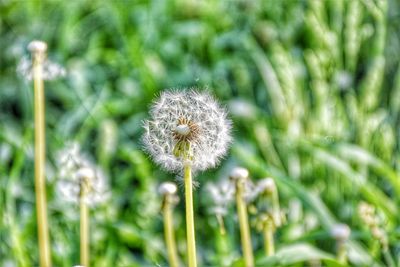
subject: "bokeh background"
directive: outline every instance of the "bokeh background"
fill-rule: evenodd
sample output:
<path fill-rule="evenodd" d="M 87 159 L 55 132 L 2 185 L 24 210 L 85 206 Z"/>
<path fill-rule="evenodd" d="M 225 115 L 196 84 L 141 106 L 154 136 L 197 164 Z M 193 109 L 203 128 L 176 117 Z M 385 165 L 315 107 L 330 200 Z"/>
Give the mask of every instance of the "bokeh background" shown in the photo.
<path fill-rule="evenodd" d="M 48 206 L 54 266 L 71 266 L 79 262 L 79 224 L 77 207 L 62 202 L 54 189 L 57 178 L 56 153 L 70 141 L 77 141 L 108 174 L 112 196 L 107 204 L 92 210 L 92 266 L 167 266 L 160 209 L 162 201 L 156 190 L 159 182 L 176 179 L 174 175 L 161 171 L 141 149 L 142 120 L 146 119 L 150 104 L 164 88 L 196 87 L 211 91 L 228 109 L 234 124 L 234 141 L 229 154 L 219 168 L 197 175 L 199 185 L 195 192 L 196 225 L 199 266 L 240 266 L 240 244 L 238 226 L 233 207 L 225 220 L 228 236 L 221 236 L 214 216 L 210 214 L 209 196 L 203 186 L 208 182 L 225 178 L 232 167 L 239 165 L 249 168 L 253 181 L 270 175 L 277 180 L 282 205 L 289 222 L 277 232 L 277 249 L 299 243 L 306 245 L 300 254 L 296 251 L 290 255 L 306 262 L 294 266 L 309 266 L 308 260 L 317 255 L 335 255 L 335 245 L 329 233 L 335 222 L 347 223 L 353 231 L 348 248 L 352 266 L 386 266 L 379 248 L 356 212 L 359 202 L 365 201 L 375 206 L 388 232 L 391 252 L 395 259 L 399 258 L 400 129 L 400 3 L 396 0 L 324 0 L 263 0 L 185 1 L 181 0 L 125 1 L 23 1 L 1 0 L 0 9 L 0 266 L 38 266 L 33 174 L 33 91 L 31 82 L 16 72 L 18 62 L 29 55 L 26 46 L 33 38 L 49 42 L 48 58 L 66 68 L 67 76 L 46 83 L 47 166 Z M 182 200 L 174 212 L 180 258 L 185 262 L 185 241 L 184 206 Z M 261 235 L 253 230 L 253 244 L 258 261 L 263 257 Z"/>

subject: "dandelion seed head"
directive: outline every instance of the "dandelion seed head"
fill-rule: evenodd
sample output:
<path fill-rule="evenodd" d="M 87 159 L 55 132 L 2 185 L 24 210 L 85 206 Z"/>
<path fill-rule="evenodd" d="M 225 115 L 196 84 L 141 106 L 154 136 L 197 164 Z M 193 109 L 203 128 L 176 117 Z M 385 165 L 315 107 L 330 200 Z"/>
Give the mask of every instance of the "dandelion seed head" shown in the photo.
<path fill-rule="evenodd" d="M 34 40 L 29 43 L 27 48 L 28 48 L 29 51 L 33 53 L 37 52 L 41 52 L 42 53 L 46 52 L 47 48 L 47 44 L 45 42 L 38 40 Z"/>
<path fill-rule="evenodd" d="M 268 177 L 261 180 L 257 183 L 257 190 L 261 193 L 265 192 L 268 193 L 272 193 L 275 189 L 276 187 L 275 182 L 273 178 Z"/>
<path fill-rule="evenodd" d="M 231 171 L 230 176 L 230 178 L 234 180 L 238 180 L 247 179 L 249 175 L 249 171 L 247 169 L 240 167 L 236 167 Z"/>
<path fill-rule="evenodd" d="M 212 202 L 212 205 L 209 210 L 212 214 L 225 216 L 228 211 L 228 205 L 233 201 L 234 197 L 235 189 L 233 183 L 229 180 L 223 180 L 217 184 L 210 182 L 206 183 L 206 190 Z"/>
<path fill-rule="evenodd" d="M 101 169 L 97 166 L 87 157 L 80 152 L 79 144 L 75 143 L 71 143 L 58 153 L 59 178 L 61 178 L 57 181 L 56 190 L 63 199 L 68 202 L 78 203 L 81 189 L 81 183 L 83 182 L 87 183 L 89 191 L 87 192 L 85 201 L 90 205 L 93 206 L 103 203 L 111 196 L 108 190 L 108 183 L 107 178 Z"/>
<path fill-rule="evenodd" d="M 83 179 L 87 179 L 90 180 L 95 179 L 96 174 L 94 170 L 91 168 L 87 167 L 83 167 L 79 169 L 76 174 L 77 178 L 81 180 Z"/>
<path fill-rule="evenodd" d="M 349 239 L 351 232 L 351 230 L 349 226 L 345 224 L 337 224 L 333 226 L 331 230 L 331 236 L 337 240 L 340 241 L 345 241 Z"/>
<path fill-rule="evenodd" d="M 179 142 L 189 142 L 191 149 L 190 163 L 194 171 L 199 171 L 207 169 L 211 167 L 215 167 L 226 153 L 231 140 L 230 129 L 231 131 L 231 122 L 227 117 L 225 109 L 221 107 L 213 97 L 207 93 L 193 90 L 185 90 L 179 91 L 169 90 L 163 92 L 159 98 L 153 105 L 150 112 L 150 119 L 144 122 L 144 126 L 145 132 L 143 138 L 146 151 L 150 154 L 154 161 L 168 171 L 180 172 L 188 159 L 174 155 L 174 150 Z"/>
<path fill-rule="evenodd" d="M 159 187 L 159 189 L 158 190 L 161 195 L 168 195 L 166 194 L 172 195 L 176 193 L 177 191 L 177 187 L 175 183 L 169 182 L 163 182 Z"/>
<path fill-rule="evenodd" d="M 60 77 L 64 77 L 66 76 L 66 72 L 65 68 L 58 64 L 50 61 L 47 58 L 43 63 L 42 65 L 43 69 L 42 78 L 45 80 L 54 80 Z M 17 68 L 16 70 L 18 74 L 26 79 L 26 80 L 31 81 L 33 78 L 33 65 L 31 60 L 27 57 L 23 57 L 18 64 Z"/>

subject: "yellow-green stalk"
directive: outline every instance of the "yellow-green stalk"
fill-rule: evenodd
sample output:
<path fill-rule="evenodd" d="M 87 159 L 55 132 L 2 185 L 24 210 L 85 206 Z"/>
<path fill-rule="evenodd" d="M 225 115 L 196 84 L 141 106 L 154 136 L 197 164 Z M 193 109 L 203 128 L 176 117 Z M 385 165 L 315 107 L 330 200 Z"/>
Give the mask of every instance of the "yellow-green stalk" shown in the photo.
<path fill-rule="evenodd" d="M 265 252 L 267 256 L 272 256 L 275 252 L 275 246 L 274 235 L 276 228 L 282 226 L 282 221 L 280 208 L 278 191 L 275 182 L 272 178 L 267 177 L 259 181 L 258 186 L 258 190 L 260 190 L 261 196 L 261 204 L 260 206 L 262 214 L 260 216 L 261 225 L 263 233 L 264 238 Z"/>
<path fill-rule="evenodd" d="M 174 148 L 173 152 L 175 156 L 183 159 L 183 163 L 184 167 L 183 172 L 185 188 L 186 229 L 187 239 L 188 267 L 196 267 L 197 265 L 196 255 L 195 236 L 194 218 L 193 205 L 193 192 L 192 169 L 192 161 L 193 153 L 190 140 L 182 140 L 178 141 Z M 187 127 L 189 130 L 189 127 L 185 125 L 182 125 Z M 178 131 L 176 134 L 180 134 Z M 183 135 L 184 137 L 187 133 Z"/>
<path fill-rule="evenodd" d="M 274 255 L 275 251 L 274 239 L 274 235 L 275 229 L 273 221 L 272 222 L 271 218 L 268 218 L 264 224 L 263 230 L 264 242 L 264 246 L 265 252 L 267 256 L 271 256 Z"/>
<path fill-rule="evenodd" d="M 162 208 L 163 215 L 164 219 L 164 231 L 166 247 L 167 247 L 169 266 L 172 267 L 178 267 L 179 265 L 178 257 L 175 239 L 173 217 L 173 208 L 178 201 L 178 197 L 176 195 L 177 188 L 175 184 L 169 182 L 165 182 L 160 185 L 159 191 L 164 197 Z"/>
<path fill-rule="evenodd" d="M 196 267 L 197 265 L 196 255 L 195 236 L 194 218 L 193 205 L 193 195 L 192 188 L 193 190 L 191 165 L 190 161 L 185 162 L 184 171 L 185 194 L 186 216 L 186 225 L 187 237 L 188 259 L 188 267 Z"/>
<path fill-rule="evenodd" d="M 39 262 L 41 267 L 48 267 L 52 266 L 51 261 L 50 245 L 48 228 L 47 215 L 46 189 L 45 174 L 45 100 L 44 93 L 43 70 L 43 64 L 46 54 L 47 47 L 46 43 L 39 41 L 34 41 L 29 44 L 28 49 L 32 52 L 33 68 L 34 92 L 35 143 L 35 187 L 36 201 L 37 223 L 38 232 L 39 254 Z"/>
<path fill-rule="evenodd" d="M 236 191 L 236 200 L 240 231 L 242 247 L 244 257 L 245 265 L 247 267 L 254 267 L 254 258 L 252 248 L 251 238 L 249 225 L 248 218 L 247 206 L 246 202 L 244 198 L 245 190 L 245 184 L 248 177 L 248 170 L 241 168 L 237 168 L 232 171 L 230 178 L 235 181 Z"/>
<path fill-rule="evenodd" d="M 94 174 L 92 170 L 88 168 L 83 168 L 77 173 L 80 178 L 80 191 L 79 198 L 80 220 L 79 236 L 80 238 L 80 263 L 82 266 L 89 267 L 90 263 L 90 243 L 89 226 L 90 222 L 89 219 L 88 194 L 90 190 L 90 181 L 93 180 Z"/>

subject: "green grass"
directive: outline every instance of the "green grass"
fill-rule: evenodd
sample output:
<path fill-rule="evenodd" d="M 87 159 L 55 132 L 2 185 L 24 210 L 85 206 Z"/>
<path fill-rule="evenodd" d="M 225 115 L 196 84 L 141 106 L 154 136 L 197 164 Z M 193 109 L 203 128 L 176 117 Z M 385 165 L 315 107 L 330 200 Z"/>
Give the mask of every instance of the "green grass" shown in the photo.
<path fill-rule="evenodd" d="M 56 152 L 70 140 L 75 140 L 98 161 L 108 174 L 112 187 L 112 200 L 92 213 L 92 266 L 166 266 L 167 255 L 162 233 L 161 199 L 156 189 L 159 182 L 176 179 L 173 175 L 161 171 L 141 149 L 142 120 L 147 118 L 148 106 L 162 89 L 174 87 L 208 87 L 231 111 L 235 139 L 230 152 L 219 168 L 197 175 L 200 186 L 195 192 L 196 237 L 199 266 L 231 266 L 231 261 L 240 266 L 240 245 L 238 225 L 232 209 L 225 221 L 228 237 L 219 236 L 216 219 L 207 212 L 207 194 L 202 186 L 207 181 L 226 177 L 231 167 L 241 165 L 249 168 L 253 181 L 270 175 L 276 178 L 282 206 L 290 214 L 288 223 L 277 231 L 277 257 L 263 258 L 262 236 L 252 229 L 256 259 L 262 263 L 302 266 L 302 263 L 286 263 L 296 249 L 304 250 L 305 259 L 322 258 L 327 266 L 336 266 L 334 241 L 329 235 L 330 227 L 337 222 L 347 223 L 353 229 L 349 255 L 352 266 L 386 266 L 379 249 L 357 214 L 357 206 L 362 200 L 373 204 L 386 223 L 392 256 L 399 260 L 400 126 L 400 5 L 398 1 L 358 0 L 294 1 L 179 1 L 3 1 L 0 5 L 0 266 L 37 266 L 38 261 L 33 170 L 33 89 L 31 83 L 18 76 L 15 70 L 20 58 L 27 56 L 26 45 L 34 38 L 48 42 L 50 59 L 63 65 L 68 73 L 64 79 L 46 82 L 48 212 L 54 265 L 70 267 L 79 261 L 79 224 L 77 208 L 61 202 L 53 190 L 57 179 Z M 175 212 L 177 244 L 181 260 L 186 263 L 184 206 L 182 200 Z M 183 188 L 178 194 L 183 198 Z"/>

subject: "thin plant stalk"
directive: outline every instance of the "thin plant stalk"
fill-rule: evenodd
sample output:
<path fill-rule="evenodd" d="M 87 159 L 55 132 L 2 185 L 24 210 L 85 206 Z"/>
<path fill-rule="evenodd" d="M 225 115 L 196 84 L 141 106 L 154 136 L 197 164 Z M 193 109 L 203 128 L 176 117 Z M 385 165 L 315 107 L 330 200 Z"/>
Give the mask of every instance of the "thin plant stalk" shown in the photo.
<path fill-rule="evenodd" d="M 274 240 L 274 227 L 272 221 L 269 219 L 268 219 L 264 226 L 263 231 L 264 241 L 264 245 L 266 256 L 270 256 L 274 255 L 275 251 Z"/>
<path fill-rule="evenodd" d="M 37 219 L 40 267 L 50 267 L 51 265 L 50 245 L 48 228 L 47 213 L 45 174 L 45 104 L 44 93 L 43 70 L 44 51 L 33 51 L 33 69 L 34 91 L 34 109 L 35 131 L 35 185 L 36 203 Z"/>
<path fill-rule="evenodd" d="M 88 186 L 86 182 L 82 182 L 81 184 L 80 203 L 80 261 L 81 265 L 85 267 L 89 267 L 89 260 L 90 250 L 89 245 L 90 247 L 89 236 L 89 208 L 87 204 L 87 200 L 86 199 L 88 191 Z"/>
<path fill-rule="evenodd" d="M 226 233 L 226 231 L 222 215 L 221 214 L 217 214 L 216 216 L 219 226 L 221 235 L 225 235 Z"/>
<path fill-rule="evenodd" d="M 197 267 L 196 254 L 195 239 L 194 222 L 193 201 L 192 182 L 192 178 L 191 165 L 185 162 L 184 171 L 185 194 L 186 216 L 186 221 L 187 239 L 188 261 L 188 267 Z"/>
<path fill-rule="evenodd" d="M 346 251 L 345 242 L 341 241 L 338 242 L 337 253 L 337 258 L 339 262 L 343 264 L 347 264 L 347 255 Z"/>
<path fill-rule="evenodd" d="M 177 252 L 174 232 L 173 221 L 173 207 L 170 200 L 171 196 L 172 195 L 166 195 L 166 197 L 163 209 L 164 222 L 164 226 L 165 240 L 167 248 L 169 263 L 170 267 L 178 267 L 179 265 Z"/>
<path fill-rule="evenodd" d="M 244 256 L 245 264 L 246 267 L 254 267 L 254 258 L 252 249 L 250 232 L 248 220 L 247 207 L 244 198 L 243 193 L 244 189 L 243 186 L 243 182 L 239 180 L 236 184 L 236 198 L 240 229 L 242 248 Z"/>
<path fill-rule="evenodd" d="M 384 258 L 386 262 L 388 267 L 395 267 L 396 265 L 392 255 L 391 254 L 388 247 L 386 246 L 385 245 L 382 249 L 382 253 Z"/>

